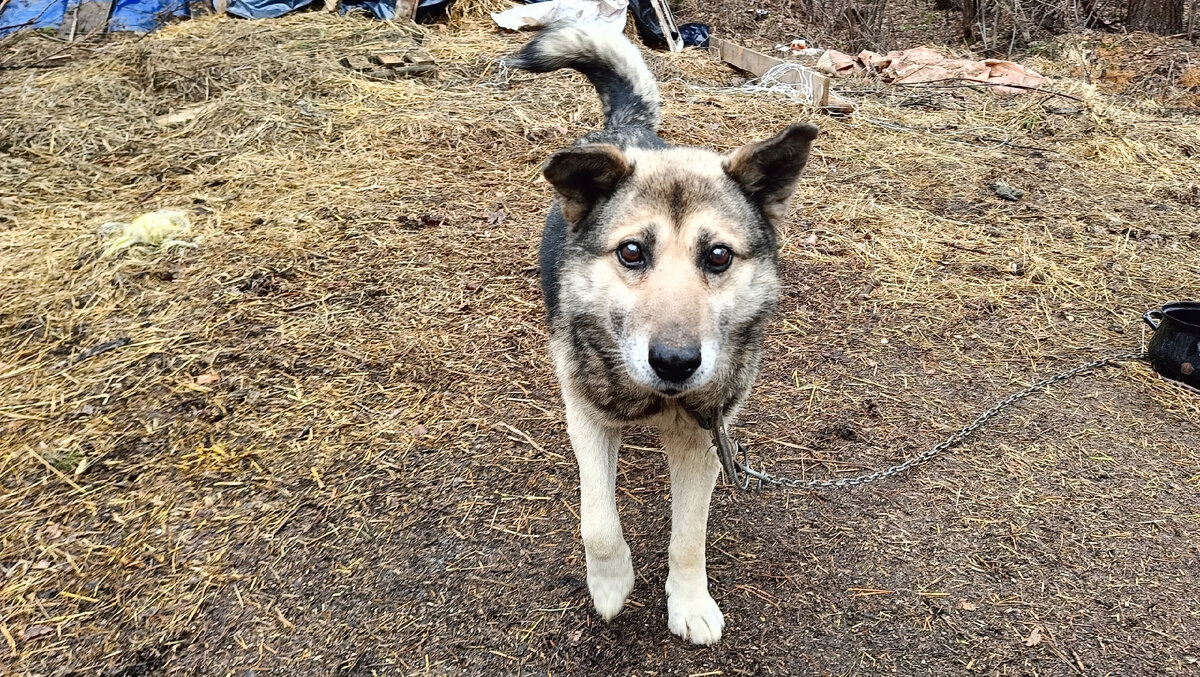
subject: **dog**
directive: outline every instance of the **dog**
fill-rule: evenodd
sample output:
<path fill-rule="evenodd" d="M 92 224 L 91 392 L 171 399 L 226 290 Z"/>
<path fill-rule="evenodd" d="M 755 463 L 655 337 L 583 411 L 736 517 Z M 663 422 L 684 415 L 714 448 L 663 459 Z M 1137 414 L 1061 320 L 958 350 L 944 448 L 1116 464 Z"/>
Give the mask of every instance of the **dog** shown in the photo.
<path fill-rule="evenodd" d="M 622 532 L 614 493 L 622 426 L 637 423 L 658 427 L 670 469 L 672 522 L 666 590 L 669 631 L 695 644 L 715 644 L 724 630 L 724 616 L 708 590 L 705 551 L 709 503 L 720 466 L 705 428 L 719 416 L 730 422 L 746 400 L 758 373 L 764 329 L 779 303 L 778 231 L 818 130 L 813 124 L 794 123 L 772 138 L 745 145 L 727 154 L 701 148 L 671 145 L 657 135 L 661 119 L 658 85 L 636 47 L 620 34 L 565 23 L 545 28 L 508 60 L 508 65 L 538 74 L 567 68 L 581 72 L 597 90 L 604 113 L 604 126 L 547 158 L 541 172 L 556 193 L 546 221 L 539 256 L 542 286 L 550 328 L 550 351 L 562 392 L 569 438 L 580 470 L 581 526 L 590 596 L 599 615 L 608 621 L 620 612 L 635 583 L 631 554 Z"/>

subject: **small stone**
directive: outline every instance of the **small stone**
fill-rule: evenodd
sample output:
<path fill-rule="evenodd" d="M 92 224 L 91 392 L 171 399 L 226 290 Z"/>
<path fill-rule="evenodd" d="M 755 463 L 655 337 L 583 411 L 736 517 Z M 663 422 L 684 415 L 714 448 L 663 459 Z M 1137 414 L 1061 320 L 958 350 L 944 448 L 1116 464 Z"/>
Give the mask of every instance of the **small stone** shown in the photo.
<path fill-rule="evenodd" d="M 34 624 L 26 627 L 21 634 L 21 639 L 26 642 L 48 635 L 53 633 L 53 629 L 49 626 L 38 624 Z"/>
<path fill-rule="evenodd" d="M 1004 181 L 995 181 L 991 186 L 996 195 L 1005 200 L 1012 201 L 1018 201 L 1024 194 L 1023 190 L 1009 186 Z"/>

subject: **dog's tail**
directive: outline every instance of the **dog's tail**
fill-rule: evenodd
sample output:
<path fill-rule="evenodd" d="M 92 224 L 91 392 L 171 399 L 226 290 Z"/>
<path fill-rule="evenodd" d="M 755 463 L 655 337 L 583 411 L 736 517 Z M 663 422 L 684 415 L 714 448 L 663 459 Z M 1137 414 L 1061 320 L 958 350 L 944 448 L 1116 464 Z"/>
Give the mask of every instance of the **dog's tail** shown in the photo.
<path fill-rule="evenodd" d="M 574 69 L 585 75 L 599 93 L 605 118 L 605 128 L 640 127 L 656 131 L 661 121 L 659 92 L 654 78 L 636 47 L 621 34 L 594 27 L 590 29 L 581 24 L 563 23 L 543 29 L 514 56 L 507 60 L 507 65 L 542 74 L 564 68 Z"/>

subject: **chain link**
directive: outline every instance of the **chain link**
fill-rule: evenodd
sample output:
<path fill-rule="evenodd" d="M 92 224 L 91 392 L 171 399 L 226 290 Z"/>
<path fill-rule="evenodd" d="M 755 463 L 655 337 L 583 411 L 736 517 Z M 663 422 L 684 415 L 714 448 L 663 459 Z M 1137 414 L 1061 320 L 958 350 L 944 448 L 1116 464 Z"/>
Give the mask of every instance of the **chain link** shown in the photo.
<path fill-rule="evenodd" d="M 1096 368 L 1136 360 L 1146 359 L 1146 353 L 1137 352 L 1114 355 L 1092 361 L 1044 379 L 1005 398 L 938 445 L 897 465 L 852 477 L 816 480 L 791 479 L 774 476 L 764 471 L 755 470 L 749 466 L 746 446 L 731 439 L 728 435 L 723 421 L 718 416 L 711 427 L 715 448 L 728 478 L 741 489 L 748 489 L 752 480 L 757 481 L 760 491 L 764 484 L 795 489 L 842 488 L 863 485 L 903 473 L 930 460 L 967 439 L 987 422 L 1013 405 L 1044 388 L 1067 380 Z"/>

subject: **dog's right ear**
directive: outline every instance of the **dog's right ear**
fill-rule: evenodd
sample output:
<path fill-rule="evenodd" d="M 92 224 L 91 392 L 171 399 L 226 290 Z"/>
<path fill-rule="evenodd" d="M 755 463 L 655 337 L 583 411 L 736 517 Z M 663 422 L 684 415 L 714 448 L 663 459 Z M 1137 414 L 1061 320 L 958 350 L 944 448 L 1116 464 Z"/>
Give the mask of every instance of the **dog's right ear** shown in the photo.
<path fill-rule="evenodd" d="M 750 199 L 759 206 L 770 221 L 777 226 L 786 214 L 791 197 L 796 187 L 801 172 L 807 162 L 812 143 L 819 133 L 818 127 L 810 123 L 795 123 L 772 138 L 743 146 L 732 152 L 725 160 L 725 172 L 740 185 Z"/>
<path fill-rule="evenodd" d="M 587 144 L 563 149 L 553 154 L 543 165 L 542 172 L 547 181 L 552 184 L 558 195 L 563 214 L 568 223 L 574 226 L 584 219 L 598 200 L 613 193 L 620 181 L 632 173 L 633 166 L 617 146 L 610 144 Z"/>

